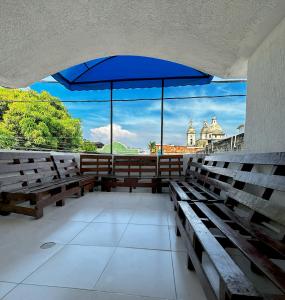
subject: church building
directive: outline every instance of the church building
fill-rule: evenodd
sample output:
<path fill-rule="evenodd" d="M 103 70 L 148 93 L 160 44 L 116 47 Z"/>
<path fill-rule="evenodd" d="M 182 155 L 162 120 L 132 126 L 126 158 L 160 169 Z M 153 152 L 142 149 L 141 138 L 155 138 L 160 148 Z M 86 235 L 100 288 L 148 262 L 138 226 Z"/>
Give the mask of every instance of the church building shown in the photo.
<path fill-rule="evenodd" d="M 212 117 L 210 126 L 207 121 L 203 121 L 203 127 L 201 128 L 200 135 L 199 139 L 196 139 L 196 131 L 194 127 L 193 128 L 193 124 L 192 120 L 190 120 L 189 125 L 187 132 L 187 146 L 198 147 L 206 147 L 210 141 L 220 140 L 224 138 L 225 138 L 225 134 L 222 128 L 218 123 L 216 117 Z"/>

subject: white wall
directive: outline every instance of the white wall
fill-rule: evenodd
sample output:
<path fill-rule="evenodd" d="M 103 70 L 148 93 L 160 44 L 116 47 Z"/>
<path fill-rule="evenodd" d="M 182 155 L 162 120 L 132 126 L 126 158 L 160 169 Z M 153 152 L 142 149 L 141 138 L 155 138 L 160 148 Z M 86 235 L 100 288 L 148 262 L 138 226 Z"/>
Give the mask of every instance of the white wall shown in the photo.
<path fill-rule="evenodd" d="M 247 152 L 266 152 L 285 151 L 285 17 L 280 24 L 271 32 L 250 58 L 248 68 L 248 89 L 245 134 L 245 146 Z"/>

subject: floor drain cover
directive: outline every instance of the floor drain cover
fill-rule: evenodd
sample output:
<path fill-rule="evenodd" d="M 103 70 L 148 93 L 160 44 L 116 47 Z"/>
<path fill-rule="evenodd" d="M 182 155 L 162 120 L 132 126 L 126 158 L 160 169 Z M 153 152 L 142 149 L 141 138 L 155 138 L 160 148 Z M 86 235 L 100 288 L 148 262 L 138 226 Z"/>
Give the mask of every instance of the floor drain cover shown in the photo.
<path fill-rule="evenodd" d="M 56 243 L 54 242 L 48 242 L 43 244 L 39 247 L 42 249 L 48 249 L 56 245 Z"/>

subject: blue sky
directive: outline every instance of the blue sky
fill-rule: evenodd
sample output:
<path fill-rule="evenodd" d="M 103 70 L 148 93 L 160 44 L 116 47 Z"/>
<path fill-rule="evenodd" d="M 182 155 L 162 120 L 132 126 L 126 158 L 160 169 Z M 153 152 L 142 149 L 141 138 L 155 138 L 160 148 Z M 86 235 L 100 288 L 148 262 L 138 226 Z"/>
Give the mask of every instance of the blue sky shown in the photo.
<path fill-rule="evenodd" d="M 176 100 L 166 100 L 164 106 L 164 143 L 169 144 L 186 145 L 186 131 L 191 118 L 198 134 L 204 120 L 210 121 L 212 116 L 216 116 L 218 121 L 228 136 L 236 134 L 238 125 L 245 123 L 245 97 L 226 97 L 228 98 Z M 114 108 L 114 139 L 122 142 L 132 147 L 145 148 L 148 142 L 152 140 L 160 143 L 160 101 L 143 101 L 139 102 L 115 102 L 113 106 Z M 84 137 L 91 140 L 107 143 L 109 139 L 109 131 L 110 104 L 105 102 L 99 103 L 66 103 L 65 105 L 72 116 L 81 119 Z M 165 97 L 200 96 L 238 94 L 246 94 L 246 83 L 213 83 L 208 85 L 171 88 L 166 88 Z M 39 82 L 30 86 L 31 89 L 40 92 L 45 90 L 62 100 L 109 100 L 109 91 L 69 91 L 58 83 Z M 160 96 L 161 92 L 159 88 L 153 88 L 149 89 L 121 90 L 114 91 L 114 99 L 155 98 Z"/>

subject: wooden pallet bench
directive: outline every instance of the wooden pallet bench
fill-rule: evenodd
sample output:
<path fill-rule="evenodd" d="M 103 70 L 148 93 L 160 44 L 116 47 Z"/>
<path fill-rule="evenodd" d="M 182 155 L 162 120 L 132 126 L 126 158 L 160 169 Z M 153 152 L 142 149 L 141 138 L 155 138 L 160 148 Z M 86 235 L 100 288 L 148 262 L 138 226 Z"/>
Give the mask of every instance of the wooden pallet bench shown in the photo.
<path fill-rule="evenodd" d="M 266 154 L 244 154 L 207 156 L 202 160 L 191 163 L 190 171 L 192 178 L 189 185 L 193 182 L 195 187 L 199 186 L 215 196 L 219 201 L 212 199 L 192 199 L 183 188 L 185 184 L 175 182 L 176 194 L 181 189 L 184 193 L 180 193 L 177 210 L 177 234 L 181 235 L 187 247 L 189 257 L 188 262 L 189 269 L 195 269 L 209 299 L 285 299 L 285 208 L 284 204 L 285 188 L 285 153 L 270 153 Z"/>
<path fill-rule="evenodd" d="M 111 191 L 112 188 L 121 187 L 129 187 L 130 193 L 134 189 L 138 187 L 150 187 L 153 193 L 155 193 L 157 189 L 157 156 L 123 156 L 115 155 L 113 158 L 113 163 L 112 174 L 108 176 L 102 176 L 102 190 L 107 191 Z"/>
<path fill-rule="evenodd" d="M 169 185 L 170 200 L 173 201 L 174 209 L 175 210 L 177 210 L 179 201 L 202 202 L 222 202 L 222 200 L 216 195 L 210 191 L 207 191 L 203 186 L 193 182 L 194 183 L 183 181 L 171 181 Z"/>
<path fill-rule="evenodd" d="M 170 200 L 173 201 L 174 206 L 174 210 L 177 210 L 178 205 L 178 201 L 211 201 L 215 202 L 217 201 L 221 201 L 218 196 L 197 182 L 196 177 L 190 174 L 190 168 L 195 164 L 203 161 L 204 156 L 200 155 L 196 155 L 195 157 L 190 157 L 187 166 L 186 174 L 179 180 L 171 180 L 169 186 Z"/>
<path fill-rule="evenodd" d="M 80 170 L 81 174 L 85 174 L 89 175 L 90 174 L 98 176 L 99 181 L 102 176 L 107 176 L 112 174 L 112 167 L 113 159 L 112 155 L 104 154 L 80 154 Z"/>
<path fill-rule="evenodd" d="M 182 180 L 185 176 L 184 177 L 183 166 L 183 155 L 162 155 L 158 157 L 158 167 L 157 182 L 158 186 L 157 190 L 158 192 L 162 192 L 162 188 L 165 187 L 169 187 L 170 182 L 174 180 L 176 181 L 178 180 Z"/>
<path fill-rule="evenodd" d="M 43 208 L 55 202 L 57 206 L 63 206 L 65 198 L 75 195 L 80 197 L 80 187 L 77 179 L 72 179 L 67 182 L 61 179 L 59 174 L 56 169 L 53 161 L 49 153 L 29 152 L 0 152 L 0 213 L 4 215 L 12 212 L 32 216 L 39 219 L 43 214 Z"/>
<path fill-rule="evenodd" d="M 55 165 L 55 167 L 62 181 L 68 183 L 69 181 L 78 180 L 81 191 L 81 195 L 83 196 L 85 192 L 93 192 L 94 188 L 94 187 L 98 185 L 98 176 L 96 175 L 84 174 L 81 173 L 75 158 L 73 155 L 69 154 L 60 154 L 58 155 L 54 155 L 53 154 L 52 159 Z"/>

